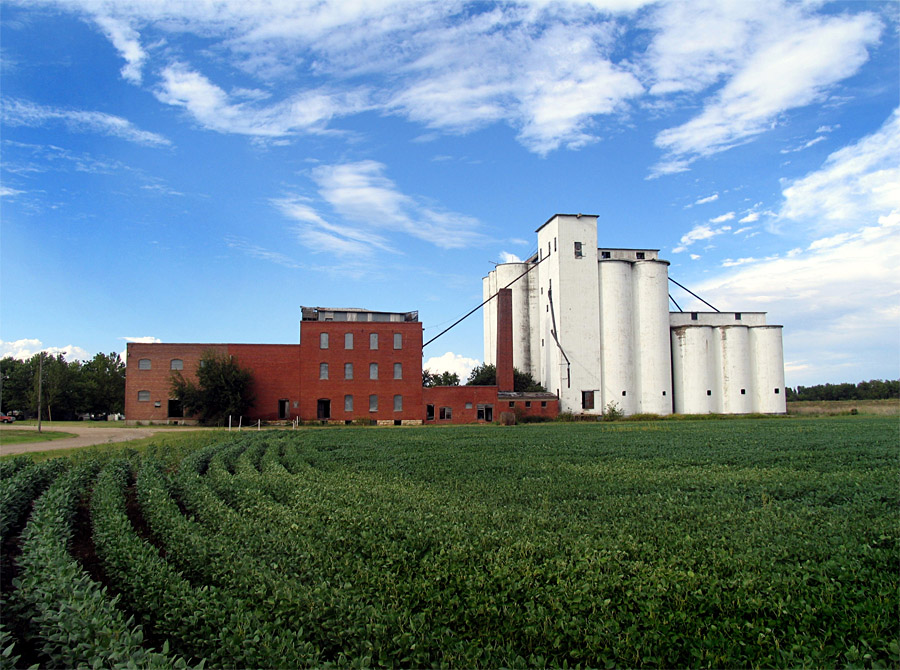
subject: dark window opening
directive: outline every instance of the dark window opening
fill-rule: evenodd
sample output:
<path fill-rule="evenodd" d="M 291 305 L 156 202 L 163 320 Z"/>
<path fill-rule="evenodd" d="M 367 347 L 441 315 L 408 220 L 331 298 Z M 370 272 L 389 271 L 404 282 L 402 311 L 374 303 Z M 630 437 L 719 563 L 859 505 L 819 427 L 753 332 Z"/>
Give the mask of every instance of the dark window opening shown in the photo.
<path fill-rule="evenodd" d="M 547 406 L 547 401 L 541 401 L 541 406 L 542 408 L 546 408 Z"/>
<path fill-rule="evenodd" d="M 426 420 L 434 420 L 435 416 L 434 408 L 435 410 L 434 404 L 428 404 L 426 407 Z"/>
<path fill-rule="evenodd" d="M 740 391 L 741 395 L 745 395 L 746 394 L 746 390 L 745 389 L 741 389 Z"/>
<path fill-rule="evenodd" d="M 636 257 L 638 260 L 642 260 L 645 259 L 645 252 L 636 252 Z"/>
<path fill-rule="evenodd" d="M 775 394 L 779 394 L 780 393 L 780 389 L 779 388 L 775 388 L 774 391 Z"/>
<path fill-rule="evenodd" d="M 667 393 L 664 389 L 662 392 L 662 396 L 666 396 Z"/>
<path fill-rule="evenodd" d="M 582 244 L 581 242 L 574 242 L 574 254 L 575 258 L 583 258 Z"/>
<path fill-rule="evenodd" d="M 477 420 L 481 421 L 492 422 L 493 420 L 493 406 L 488 404 L 479 404 L 477 407 L 477 412 L 476 416 Z"/>
<path fill-rule="evenodd" d="M 602 251 L 601 254 L 601 258 L 604 259 L 610 259 L 611 257 L 611 252 L 607 251 Z"/>
<path fill-rule="evenodd" d="M 582 409 L 594 409 L 594 391 L 582 391 Z"/>
<path fill-rule="evenodd" d="M 742 314 L 740 313 L 735 313 L 735 320 L 742 320 Z"/>
<path fill-rule="evenodd" d="M 510 408 L 514 408 L 515 406 L 515 402 L 513 401 L 511 401 L 508 403 Z"/>
<path fill-rule="evenodd" d="M 624 389 L 622 392 L 622 396 L 624 397 L 626 396 L 626 392 Z"/>
<path fill-rule="evenodd" d="M 287 419 L 289 411 L 289 399 L 278 399 L 278 419 Z"/>
<path fill-rule="evenodd" d="M 452 420 L 452 407 L 439 407 L 439 420 Z"/>
<path fill-rule="evenodd" d="M 346 425 L 352 425 L 352 420 L 348 419 L 344 421 L 345 426 Z"/>
<path fill-rule="evenodd" d="M 698 320 L 698 313 L 696 312 L 691 312 L 691 320 L 695 321 Z"/>
<path fill-rule="evenodd" d="M 708 389 L 706 393 L 708 395 L 706 396 L 711 396 L 711 390 Z"/>
<path fill-rule="evenodd" d="M 179 418 L 184 416 L 183 405 L 179 400 L 173 399 L 169 399 L 168 402 L 167 416 L 170 417 L 179 417 Z"/>
<path fill-rule="evenodd" d="M 402 421 L 398 419 L 395 419 L 393 423 L 394 426 L 400 426 L 402 425 Z"/>
<path fill-rule="evenodd" d="M 525 407 L 528 408 L 532 407 L 531 406 L 531 402 L 530 401 L 526 401 L 525 403 Z"/>
<path fill-rule="evenodd" d="M 319 399 L 317 402 L 317 419 L 322 420 L 326 420 L 331 418 L 330 407 L 330 399 Z"/>

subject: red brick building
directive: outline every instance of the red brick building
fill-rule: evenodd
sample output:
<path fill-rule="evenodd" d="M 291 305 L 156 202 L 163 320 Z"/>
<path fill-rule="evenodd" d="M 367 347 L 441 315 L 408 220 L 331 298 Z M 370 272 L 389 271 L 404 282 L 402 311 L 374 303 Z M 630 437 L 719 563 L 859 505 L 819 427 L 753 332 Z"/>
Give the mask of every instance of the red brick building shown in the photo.
<path fill-rule="evenodd" d="M 236 363 L 252 372 L 256 402 L 246 416 L 239 418 L 245 423 L 258 421 L 317 421 L 348 424 L 357 421 L 374 421 L 381 425 L 490 422 L 498 418 L 501 411 L 515 411 L 520 414 L 554 417 L 558 414 L 558 399 L 550 394 L 517 394 L 501 393 L 498 386 L 422 387 L 422 328 L 417 312 L 393 313 L 354 309 L 303 308 L 298 345 L 128 343 L 126 361 L 126 424 L 195 423 L 193 418 L 184 416 L 179 403 L 171 398 L 171 377 L 177 370 L 188 379 L 196 375 L 203 353 L 210 350 L 233 357 Z M 497 374 L 501 381 L 512 378 L 511 368 L 508 375 Z"/>

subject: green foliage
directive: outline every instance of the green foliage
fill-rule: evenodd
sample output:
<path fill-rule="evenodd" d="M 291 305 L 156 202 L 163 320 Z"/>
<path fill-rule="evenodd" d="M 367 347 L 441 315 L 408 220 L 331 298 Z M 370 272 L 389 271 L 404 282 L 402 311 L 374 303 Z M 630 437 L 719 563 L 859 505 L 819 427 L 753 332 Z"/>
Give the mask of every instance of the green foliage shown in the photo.
<path fill-rule="evenodd" d="M 624 412 L 615 401 L 610 401 L 604 408 L 600 418 L 604 421 L 615 421 L 624 418 Z"/>
<path fill-rule="evenodd" d="M 32 465 L 25 465 L 17 470 L 11 477 L 0 480 L 0 539 L 6 539 L 10 533 L 16 530 L 21 526 L 32 503 L 43 490 L 64 470 L 68 467 L 68 462 L 64 459 L 56 459 Z"/>
<path fill-rule="evenodd" d="M 900 380 L 871 380 L 860 382 L 856 384 L 849 383 L 833 384 L 822 384 L 809 387 L 798 386 L 796 390 L 789 387 L 786 388 L 786 401 L 823 401 L 846 400 L 874 400 L 900 398 Z"/>
<path fill-rule="evenodd" d="M 433 373 L 427 369 L 423 369 L 423 387 L 444 386 L 458 386 L 460 383 L 459 374 L 446 371 L 442 373 Z"/>
<path fill-rule="evenodd" d="M 238 417 L 242 415 L 253 405 L 255 398 L 252 386 L 252 371 L 240 367 L 232 357 L 209 349 L 202 355 L 196 381 L 186 379 L 180 371 L 173 373 L 171 380 L 172 397 L 181 403 L 186 416 L 197 416 L 202 424 L 222 426 L 226 424 L 229 416 Z"/>
<path fill-rule="evenodd" d="M 78 654 L 92 653 L 104 665 L 150 665 L 151 645 L 135 633 L 137 620 L 152 639 L 168 639 L 171 654 L 220 667 L 395 666 L 410 667 L 771 667 L 898 666 L 900 526 L 897 521 L 898 426 L 894 418 L 720 420 L 551 424 L 500 428 L 463 426 L 386 431 L 355 429 L 212 433 L 217 441 L 176 452 L 161 445 L 107 464 L 94 482 L 74 465 L 35 506 L 24 546 L 28 567 L 18 595 L 35 622 L 34 641 L 12 640 L 0 630 L 3 654 L 23 655 L 33 643 L 47 665 L 85 665 Z M 93 543 L 118 600 L 69 566 L 76 563 L 63 551 L 72 528 L 68 515 L 79 490 L 90 494 Z M 31 465 L 6 466 L 15 478 Z M 41 586 L 40 570 L 54 570 Z"/>
<path fill-rule="evenodd" d="M 495 365 L 486 363 L 475 367 L 471 372 L 466 384 L 469 385 L 496 385 L 497 382 L 496 369 Z M 513 369 L 514 381 L 514 386 L 513 390 L 516 392 L 544 392 L 547 390 L 532 378 L 530 373 L 522 372 L 515 368 Z"/>

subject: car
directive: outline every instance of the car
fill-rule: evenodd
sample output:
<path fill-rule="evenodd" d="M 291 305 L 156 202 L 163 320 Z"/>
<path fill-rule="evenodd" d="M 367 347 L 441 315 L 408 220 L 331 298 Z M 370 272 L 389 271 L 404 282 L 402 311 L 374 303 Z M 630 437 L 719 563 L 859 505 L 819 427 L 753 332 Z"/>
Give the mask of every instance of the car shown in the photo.
<path fill-rule="evenodd" d="M 12 423 L 16 420 L 14 416 L 7 415 L 3 414 L 4 415 L 0 415 L 0 423 Z"/>

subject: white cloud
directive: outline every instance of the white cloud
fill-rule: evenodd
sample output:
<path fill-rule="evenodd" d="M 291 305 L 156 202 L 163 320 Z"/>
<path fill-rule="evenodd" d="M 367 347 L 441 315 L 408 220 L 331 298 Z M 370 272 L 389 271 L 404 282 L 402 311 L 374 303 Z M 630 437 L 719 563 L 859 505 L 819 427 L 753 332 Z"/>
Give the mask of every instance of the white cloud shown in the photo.
<path fill-rule="evenodd" d="M 239 238 L 234 236 L 228 236 L 225 240 L 226 245 L 230 248 L 235 249 L 249 256 L 266 262 L 270 262 L 279 265 L 292 269 L 298 269 L 303 267 L 293 259 L 282 253 L 269 250 L 252 243 L 248 240 Z"/>
<path fill-rule="evenodd" d="M 148 56 L 141 46 L 138 33 L 125 22 L 109 16 L 99 16 L 94 19 L 127 63 L 121 69 L 122 78 L 139 85 L 142 80 L 142 67 Z"/>
<path fill-rule="evenodd" d="M 423 364 L 423 369 L 427 369 L 434 373 L 441 373 L 445 371 L 456 373 L 459 377 L 461 384 L 465 384 L 472 370 L 477 366 L 481 364 L 481 361 L 450 352 L 447 352 L 439 356 L 428 358 Z"/>
<path fill-rule="evenodd" d="M 301 132 L 324 132 L 326 123 L 335 116 L 357 112 L 365 108 L 362 93 L 333 93 L 310 90 L 300 92 L 280 102 L 267 106 L 256 106 L 246 101 L 234 101 L 231 96 L 204 76 L 181 63 L 175 63 L 162 70 L 162 79 L 155 96 L 162 102 L 185 109 L 201 126 L 218 132 L 240 134 L 262 138 L 276 138 Z"/>
<path fill-rule="evenodd" d="M 656 144 L 668 154 L 654 169 L 654 175 L 682 169 L 695 159 L 720 152 L 747 141 L 771 128 L 783 112 L 821 100 L 835 84 L 855 73 L 868 58 L 867 47 L 879 39 L 883 27 L 875 15 L 867 13 L 821 17 L 806 17 L 800 7 L 783 7 L 781 12 L 738 17 L 735 21 L 742 36 L 735 53 L 719 44 L 701 58 L 687 60 L 694 65 L 685 69 L 696 75 L 695 91 L 728 74 L 730 78 L 706 104 L 701 113 L 683 125 L 665 130 L 657 135 Z M 761 3 L 754 12 L 772 12 L 773 6 Z M 725 7 L 732 9 L 757 3 L 735 3 Z M 716 34 L 716 41 L 728 32 Z"/>
<path fill-rule="evenodd" d="M 171 144 L 169 140 L 159 134 L 138 129 L 130 122 L 120 117 L 100 112 L 77 110 L 69 110 L 43 106 L 21 100 L 11 99 L 2 99 L 2 119 L 4 123 L 14 126 L 38 127 L 53 122 L 63 122 L 71 131 L 97 133 L 116 137 L 140 144 L 151 146 L 167 146 Z"/>
<path fill-rule="evenodd" d="M 20 190 L 14 189 L 10 187 L 4 186 L 0 186 L 0 197 L 13 197 L 25 192 Z"/>
<path fill-rule="evenodd" d="M 729 212 L 716 217 L 709 220 L 710 223 L 720 223 L 731 220 L 735 218 L 735 212 Z"/>
<path fill-rule="evenodd" d="M 680 238 L 680 245 L 672 250 L 673 253 L 680 253 L 686 250 L 688 246 L 692 245 L 696 242 L 709 239 L 731 230 L 731 226 L 725 226 L 718 228 L 714 228 L 707 224 L 698 224 Z"/>
<path fill-rule="evenodd" d="M 27 360 L 42 351 L 51 356 L 63 355 L 66 361 L 86 360 L 91 359 L 92 355 L 82 348 L 71 344 L 63 347 L 49 346 L 44 346 L 41 340 L 32 338 L 26 338 L 14 341 L 6 341 L 0 340 L 0 358 L 12 357 L 21 360 Z"/>
<path fill-rule="evenodd" d="M 807 225 L 811 229 L 818 231 L 853 229 L 862 221 L 874 221 L 877 216 L 900 210 L 900 167 L 896 158 L 900 153 L 900 108 L 898 108 L 879 130 L 856 143 L 832 153 L 827 159 L 822 169 L 786 185 L 783 192 L 785 199 L 779 215 L 780 219 Z"/>
<path fill-rule="evenodd" d="M 752 223 L 758 221 L 760 217 L 760 213 L 757 211 L 751 211 L 746 215 L 740 219 L 739 218 L 739 223 Z"/>
<path fill-rule="evenodd" d="M 424 240 L 442 248 L 463 248 L 485 241 L 478 229 L 480 225 L 476 219 L 462 214 L 438 210 L 426 204 L 422 199 L 404 194 L 384 174 L 386 165 L 375 161 L 367 160 L 359 162 L 317 167 L 312 170 L 312 178 L 318 186 L 320 195 L 340 215 L 369 231 L 377 230 L 399 232 Z"/>
<path fill-rule="evenodd" d="M 716 201 L 719 197 L 718 193 L 711 194 L 712 195 L 698 199 L 692 204 L 697 205 L 704 204 Z"/>
<path fill-rule="evenodd" d="M 504 251 L 500 252 L 500 263 L 518 263 L 523 262 L 517 255 Z"/>

